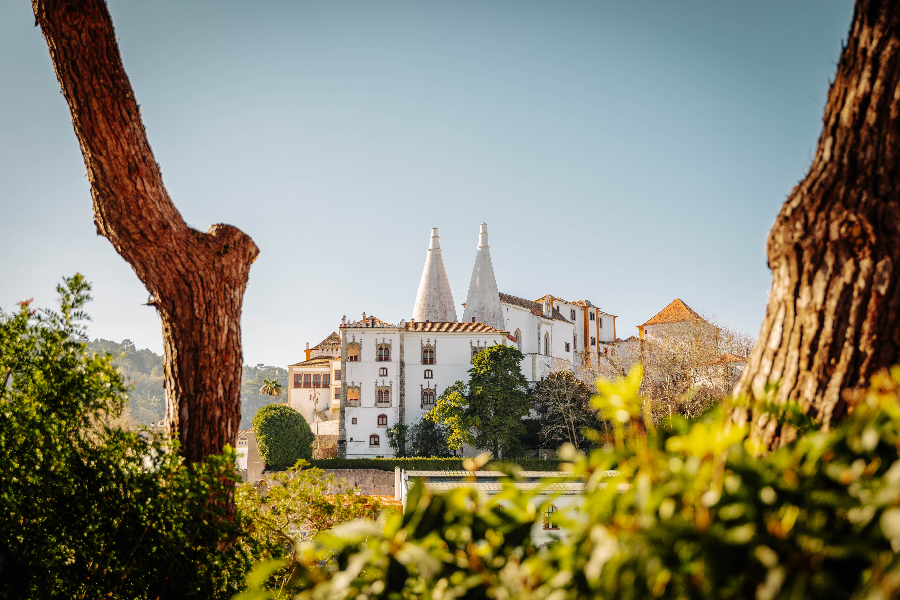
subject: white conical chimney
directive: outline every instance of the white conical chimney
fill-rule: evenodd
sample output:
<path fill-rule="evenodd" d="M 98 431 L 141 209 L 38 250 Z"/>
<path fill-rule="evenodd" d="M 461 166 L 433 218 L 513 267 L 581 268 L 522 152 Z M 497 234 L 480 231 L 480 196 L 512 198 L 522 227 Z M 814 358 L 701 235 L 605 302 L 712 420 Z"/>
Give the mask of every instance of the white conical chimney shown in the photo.
<path fill-rule="evenodd" d="M 441 253 L 437 228 L 432 228 L 432 233 L 425 264 L 416 299 L 412 319 L 416 321 L 425 322 L 457 322 L 457 316 L 450 286 L 446 273 Z"/>
<path fill-rule="evenodd" d="M 506 330 L 506 325 L 500 302 L 498 289 L 492 265 L 488 243 L 487 225 L 483 222 L 480 226 L 479 242 L 475 263 L 469 286 L 463 321 L 468 322 L 480 322 L 501 330 Z"/>

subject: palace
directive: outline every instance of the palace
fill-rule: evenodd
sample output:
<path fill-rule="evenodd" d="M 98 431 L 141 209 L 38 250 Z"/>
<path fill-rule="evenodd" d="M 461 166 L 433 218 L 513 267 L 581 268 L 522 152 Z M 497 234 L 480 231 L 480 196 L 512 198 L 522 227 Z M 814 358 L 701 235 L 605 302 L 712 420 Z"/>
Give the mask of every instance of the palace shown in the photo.
<path fill-rule="evenodd" d="M 567 301 L 548 294 L 534 301 L 499 292 L 491 260 L 486 224 L 481 223 L 476 257 L 462 318 L 459 322 L 449 282 L 445 271 L 437 228 L 433 229 L 411 319 L 392 324 L 364 313 L 359 321 L 342 320 L 340 327 L 314 348 L 307 347 L 305 361 L 289 366 L 290 404 L 304 415 L 318 434 L 338 434 L 338 456 L 352 458 L 393 456 L 386 437 L 386 429 L 397 423 L 415 424 L 433 407 L 438 396 L 456 381 L 467 381 L 474 355 L 493 344 L 514 345 L 523 353 L 521 368 L 526 379 L 533 384 L 559 368 L 574 369 L 588 359 L 596 366 L 601 345 L 616 339 L 616 316 L 602 311 L 587 300 Z"/>

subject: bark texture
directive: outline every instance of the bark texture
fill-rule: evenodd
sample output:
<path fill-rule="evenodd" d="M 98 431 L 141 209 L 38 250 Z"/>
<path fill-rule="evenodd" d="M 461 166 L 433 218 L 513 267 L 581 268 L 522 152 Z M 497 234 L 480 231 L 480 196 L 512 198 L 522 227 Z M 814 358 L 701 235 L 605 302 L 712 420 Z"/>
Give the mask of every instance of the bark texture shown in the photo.
<path fill-rule="evenodd" d="M 152 296 L 149 303 L 157 309 L 162 319 L 165 354 L 165 386 L 168 399 L 167 416 L 173 433 L 180 441 L 182 455 L 191 463 L 221 451 L 226 442 L 234 446 L 240 421 L 240 386 L 242 359 L 240 322 L 243 297 L 251 264 L 259 252 L 250 237 L 230 225 L 214 225 L 205 233 L 189 228 L 170 199 L 147 138 L 133 91 L 122 62 L 111 18 L 105 0 L 32 0 L 36 23 L 43 31 L 56 72 L 71 113 L 73 124 L 84 158 L 91 187 L 97 232 L 109 239 L 119 254 L 131 265 Z"/>
<path fill-rule="evenodd" d="M 897 1 L 857 0 L 849 35 L 826 106 L 822 133 L 809 174 L 791 191 L 768 238 L 767 255 L 774 276 L 761 334 L 736 389 L 736 393 L 762 395 L 768 384 L 778 384 L 774 402 L 796 402 L 825 428 L 844 415 L 876 371 L 900 361 L 900 289 L 897 270 L 900 265 L 900 8 Z M 772 446 L 789 440 L 775 422 L 762 415 L 749 415 L 754 432 Z M 736 416 L 738 421 L 749 418 L 745 412 Z"/>

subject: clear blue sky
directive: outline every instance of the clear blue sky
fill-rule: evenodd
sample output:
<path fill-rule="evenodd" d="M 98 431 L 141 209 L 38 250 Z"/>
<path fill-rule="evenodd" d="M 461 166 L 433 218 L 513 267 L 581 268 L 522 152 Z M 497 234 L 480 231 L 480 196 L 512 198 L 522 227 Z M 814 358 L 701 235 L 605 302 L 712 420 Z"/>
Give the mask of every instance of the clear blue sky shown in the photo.
<path fill-rule="evenodd" d="M 203 230 L 217 221 L 236 225 L 252 236 L 262 251 L 251 272 L 243 316 L 244 362 L 284 365 L 301 360 L 306 342 L 316 343 L 337 327 L 342 315 L 372 314 L 392 322 L 410 316 L 432 226 L 439 226 L 444 258 L 457 305 L 463 302 L 476 251 L 478 223 L 488 222 L 495 272 L 501 291 L 534 299 L 548 293 L 569 299 L 586 298 L 618 317 L 618 334 L 624 338 L 676 297 L 734 327 L 758 334 L 770 282 L 763 244 L 780 205 L 808 168 L 820 129 L 825 96 L 852 13 L 852 1 L 844 1 L 422 2 L 110 1 L 124 59 L 168 190 L 188 222 Z M 26 0 L 0 2 L 0 309 L 12 310 L 16 301 L 34 297 L 38 306 L 52 306 L 61 276 L 81 271 L 95 284 L 90 335 L 162 350 L 160 325 L 141 283 L 105 238 L 95 235 L 85 168 L 43 39 Z"/>

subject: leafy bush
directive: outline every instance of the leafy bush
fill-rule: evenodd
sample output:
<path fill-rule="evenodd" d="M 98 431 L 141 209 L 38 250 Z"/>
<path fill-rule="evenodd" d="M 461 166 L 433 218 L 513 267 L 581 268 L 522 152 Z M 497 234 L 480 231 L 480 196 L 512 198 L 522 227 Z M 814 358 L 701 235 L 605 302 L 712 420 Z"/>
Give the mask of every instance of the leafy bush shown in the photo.
<path fill-rule="evenodd" d="M 146 598 L 169 597 L 226 598 L 239 589 L 250 560 L 246 546 L 231 546 L 230 541 L 241 535 L 241 522 L 230 519 L 223 508 L 235 482 L 233 450 L 188 468 L 166 442 L 109 426 L 122 413 L 127 391 L 121 375 L 111 364 L 112 357 L 87 351 L 78 323 L 87 317 L 83 310 L 91 286 L 78 274 L 58 287 L 61 312 L 33 311 L 26 301 L 14 315 L 0 314 L 0 571 L 0 598 Z"/>
<path fill-rule="evenodd" d="M 832 430 L 809 432 L 783 447 L 767 453 L 742 427 L 727 420 L 725 411 L 693 424 L 676 418 L 666 431 L 642 422 L 641 371 L 614 382 L 598 381 L 599 395 L 592 401 L 615 427 L 615 443 L 584 455 L 570 445 L 560 451 L 570 461 L 566 467 L 585 482 L 585 497 L 579 511 L 559 514 L 559 523 L 568 531 L 558 542 L 536 548 L 529 534 L 541 522 L 542 508 L 532 492 L 519 491 L 507 483 L 503 492 L 487 499 L 464 487 L 439 496 L 417 487 L 409 496 L 406 514 L 389 518 L 382 527 L 360 522 L 338 526 L 333 533 L 302 544 L 295 557 L 296 571 L 286 590 L 300 598 L 398 597 L 535 598 L 760 598 L 897 598 L 900 586 L 900 367 L 874 377 L 871 389 L 843 424 Z M 783 428 L 802 422 L 791 408 L 780 407 Z M 756 411 L 770 406 L 763 398 Z"/>
<path fill-rule="evenodd" d="M 367 458 L 349 459 L 342 458 L 326 459 L 314 459 L 309 461 L 310 464 L 321 469 L 374 469 L 386 471 L 394 471 L 396 466 L 407 470 L 417 470 L 458 471 L 463 470 L 463 458 L 436 458 L 408 457 L 406 458 L 397 458 L 371 459 Z M 561 462 L 559 459 L 525 459 L 515 461 L 524 471 L 557 471 Z M 483 469 L 492 470 L 500 467 L 503 463 L 488 463 Z"/>
<path fill-rule="evenodd" d="M 260 455 L 267 466 L 277 469 L 291 467 L 299 460 L 310 460 L 312 456 L 312 446 L 315 436 L 305 419 L 299 412 L 284 404 L 269 404 L 260 408 L 253 419 L 253 426 L 257 441 Z"/>

